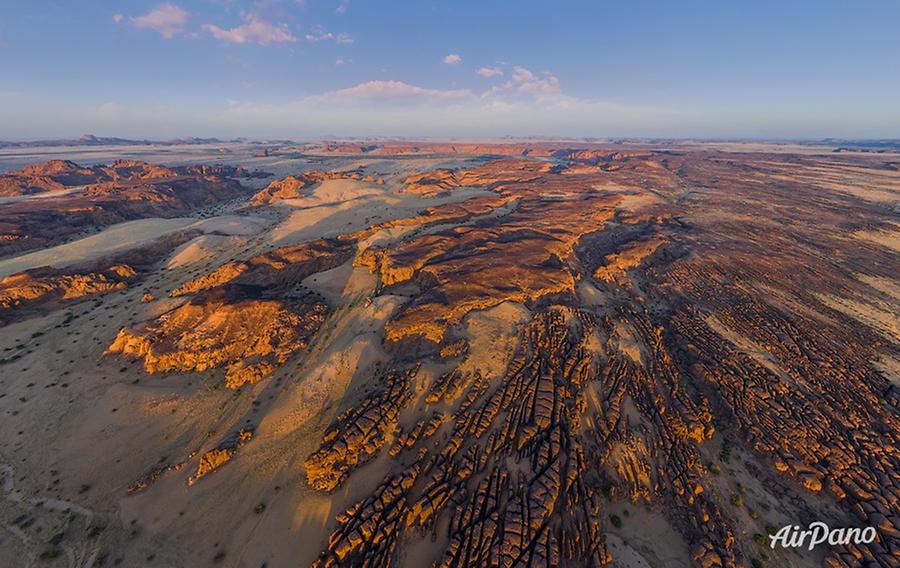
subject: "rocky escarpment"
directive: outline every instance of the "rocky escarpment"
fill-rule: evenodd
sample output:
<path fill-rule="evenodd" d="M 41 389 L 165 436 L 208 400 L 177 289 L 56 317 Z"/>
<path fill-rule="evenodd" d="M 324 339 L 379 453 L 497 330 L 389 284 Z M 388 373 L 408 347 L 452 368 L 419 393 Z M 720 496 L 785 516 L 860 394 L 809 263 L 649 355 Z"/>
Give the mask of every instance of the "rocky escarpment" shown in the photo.
<path fill-rule="evenodd" d="M 67 272 L 46 268 L 33 269 L 11 275 L 0 280 L 0 310 L 12 310 L 52 295 L 60 299 L 73 299 L 112 290 L 125 288 L 128 282 L 136 276 L 134 269 L 127 265 L 114 265 L 102 271 L 85 273 Z"/>
<path fill-rule="evenodd" d="M 265 287 L 269 294 L 289 288 L 313 273 L 324 271 L 335 267 L 349 260 L 354 255 L 354 245 L 352 241 L 329 240 L 318 240 L 280 248 L 251 258 L 245 261 L 229 261 L 217 269 L 203 276 L 191 280 L 171 292 L 171 296 L 175 297 L 225 286 Z"/>
<path fill-rule="evenodd" d="M 43 163 L 31 165 L 17 171 L 13 171 L 0 174 L 0 197 L 9 197 L 61 190 L 70 187 L 95 183 L 102 177 L 107 177 L 92 168 L 84 168 L 68 160 L 51 160 Z"/>
<path fill-rule="evenodd" d="M 324 322 L 329 306 L 311 294 L 285 297 L 285 293 L 311 274 L 337 266 L 350 258 L 353 252 L 352 244 L 334 241 L 316 241 L 283 248 L 242 261 L 230 262 L 210 274 L 188 282 L 172 292 L 173 296 L 193 295 L 190 301 L 152 320 L 121 330 L 106 352 L 110 355 L 119 354 L 142 359 L 147 373 L 172 372 L 200 372 L 225 366 L 225 385 L 232 389 L 247 383 L 254 383 L 269 375 L 292 355 L 308 346 L 310 339 Z"/>
<path fill-rule="evenodd" d="M 231 176 L 245 175 L 243 170 L 227 166 L 188 166 L 172 168 L 134 161 L 118 161 L 108 166 L 83 168 L 70 162 L 55 161 L 0 175 L 0 188 L 6 187 L 4 195 L 11 196 L 53 191 L 59 193 L 30 199 L 14 199 L 0 203 L 0 256 L 51 245 L 86 229 L 92 229 L 134 219 L 149 217 L 172 217 L 235 198 L 247 190 Z"/>
<path fill-rule="evenodd" d="M 177 247 L 196 235 L 196 231 L 184 231 L 162 237 L 126 253 L 111 256 L 87 263 L 60 268 L 42 267 L 19 272 L 0 279 L 0 326 L 19 320 L 43 314 L 82 298 L 125 289 L 140 281 L 153 269 L 155 265 Z"/>
<path fill-rule="evenodd" d="M 108 349 L 107 354 L 120 354 L 141 358 L 147 373 L 168 372 L 199 372 L 221 366 L 226 366 L 225 383 L 229 388 L 237 388 L 246 383 L 254 383 L 270 374 L 292 354 L 307 347 L 309 339 L 324 321 L 328 305 L 311 299 L 283 301 L 234 298 L 220 290 L 204 294 L 150 322 L 121 330 Z"/>
<path fill-rule="evenodd" d="M 406 178 L 404 191 L 422 194 L 428 196 L 434 196 L 455 188 L 471 186 L 482 187 L 492 189 L 502 184 L 521 183 L 536 180 L 543 174 L 554 169 L 554 165 L 549 162 L 526 160 L 505 159 L 493 161 L 477 167 L 459 170 L 443 169 L 437 169 L 411 175 Z"/>
<path fill-rule="evenodd" d="M 255 206 L 269 204 L 288 199 L 297 199 L 304 196 L 303 190 L 308 188 L 325 180 L 342 179 L 360 180 L 375 183 L 380 185 L 384 184 L 383 178 L 371 176 L 364 176 L 360 171 L 334 171 L 326 172 L 313 170 L 294 175 L 289 175 L 284 178 L 272 181 L 269 185 L 254 195 L 250 202 Z"/>
<path fill-rule="evenodd" d="M 382 285 L 389 286 L 411 281 L 422 291 L 387 327 L 387 337 L 394 341 L 418 335 L 439 344 L 448 326 L 457 325 L 471 310 L 486 309 L 507 301 L 527 303 L 545 297 L 574 291 L 576 280 L 572 271 L 563 260 L 571 256 L 575 245 L 584 235 L 601 230 L 605 222 L 613 218 L 618 198 L 599 194 L 561 175 L 547 162 L 498 160 L 465 172 L 439 172 L 427 177 L 417 177 L 413 184 L 441 188 L 462 184 L 490 189 L 508 202 L 515 202 L 515 207 L 504 216 L 485 219 L 468 226 L 448 229 L 410 239 L 387 249 L 375 246 L 368 248 L 358 261 L 378 273 Z M 498 254 L 503 254 L 503 262 L 498 262 Z"/>
<path fill-rule="evenodd" d="M 624 503 L 644 504 L 660 512 L 685 542 L 689 563 L 705 568 L 821 561 L 768 548 L 765 534 L 784 519 L 826 518 L 835 526 L 874 526 L 875 543 L 831 546 L 824 557 L 830 567 L 893 566 L 900 546 L 896 474 L 900 464 L 897 416 L 898 391 L 879 362 L 900 352 L 890 328 L 870 325 L 872 314 L 891 309 L 892 288 L 879 285 L 898 265 L 887 249 L 838 239 L 828 232 L 852 219 L 883 219 L 883 209 L 838 192 L 826 193 L 784 173 L 777 156 L 745 164 L 755 175 L 734 179 L 734 161 L 639 152 L 565 152 L 568 163 L 521 180 L 508 160 L 489 176 L 479 174 L 482 186 L 515 200 L 509 212 L 450 229 L 428 231 L 388 245 L 369 247 L 356 261 L 377 273 L 383 291 L 412 297 L 385 326 L 397 366 L 372 382 L 379 386 L 339 414 L 306 462 L 307 481 L 313 488 L 334 493 L 354 483 L 371 459 L 395 464 L 384 478 L 336 517 L 316 566 L 391 565 L 422 539 L 432 539 L 426 561 L 439 565 L 608 566 L 619 552 L 606 544 L 605 532 L 621 533 L 622 519 L 608 510 Z M 475 353 L 462 330 L 465 315 L 505 299 L 526 303 L 534 314 L 520 334 L 513 359 L 499 377 L 473 372 Z M 426 194 L 460 187 L 467 173 L 449 170 L 419 174 L 408 181 Z M 415 380 L 415 363 L 439 364 L 446 370 L 429 381 Z M 429 338 L 440 349 L 423 350 L 414 337 Z M 769 174 L 783 180 L 776 185 L 757 181 Z"/>
<path fill-rule="evenodd" d="M 198 176 L 241 177 L 249 174 L 240 167 L 214 165 L 191 165 L 171 168 L 134 160 L 118 160 L 107 166 L 103 165 L 84 167 L 68 160 L 51 160 L 46 162 L 34 164 L 21 169 L 0 174 L 0 197 L 9 197 L 64 190 L 70 188 L 109 182 L 122 182 L 157 179 L 170 179 L 182 176 Z"/>

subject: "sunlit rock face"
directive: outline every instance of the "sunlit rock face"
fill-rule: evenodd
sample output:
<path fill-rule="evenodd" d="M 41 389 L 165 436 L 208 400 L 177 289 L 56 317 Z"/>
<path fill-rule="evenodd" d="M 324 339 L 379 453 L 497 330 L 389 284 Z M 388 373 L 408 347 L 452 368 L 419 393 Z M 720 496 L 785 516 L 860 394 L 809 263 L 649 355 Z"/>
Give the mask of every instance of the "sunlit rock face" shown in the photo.
<path fill-rule="evenodd" d="M 786 492 L 825 494 L 858 522 L 884 528 L 882 543 L 831 551 L 827 564 L 854 567 L 864 557 L 888 566 L 896 544 L 895 489 L 888 475 L 898 467 L 896 389 L 871 363 L 888 344 L 857 320 L 841 331 L 822 296 L 860 289 L 856 253 L 869 257 L 868 270 L 887 260 L 886 250 L 842 240 L 849 267 L 821 261 L 836 245 L 816 219 L 836 224 L 877 215 L 878 206 L 835 191 L 825 197 L 801 172 L 777 185 L 763 185 L 757 180 L 781 170 L 780 165 L 750 159 L 743 167 L 757 172 L 749 178 L 734 174 L 734 161 L 644 152 L 574 151 L 559 165 L 500 159 L 469 170 L 436 170 L 408 176 L 406 191 L 437 196 L 461 187 L 483 187 L 515 201 L 510 213 L 366 249 L 357 262 L 377 275 L 383 290 L 412 296 L 385 327 L 385 336 L 400 354 L 416 353 L 415 339 L 452 346 L 467 315 L 511 300 L 531 307 L 532 319 L 521 331 L 514 357 L 503 375 L 491 378 L 450 370 L 432 381 L 423 407 L 399 367 L 375 382 L 383 387 L 340 414 L 306 464 L 308 481 L 316 489 L 333 492 L 369 460 L 385 451 L 399 466 L 371 494 L 337 517 L 337 524 L 316 565 L 378 564 L 401 555 L 405 544 L 447 517 L 445 547 L 432 558 L 444 567 L 498 561 L 531 565 L 608 565 L 614 558 L 596 527 L 607 525 L 606 497 L 664 507 L 697 566 L 740 566 L 755 552 L 738 537 L 741 523 L 733 503 L 718 496 L 720 468 L 709 447 L 722 437 L 745 448 L 749 458 Z M 791 219 L 792 237 L 774 226 L 772 218 Z M 419 419 L 399 425 L 397 416 L 415 407 Z M 791 247 L 786 240 L 804 234 L 810 247 Z M 817 307 L 797 312 L 786 298 Z M 454 346 L 459 364 L 466 367 L 467 352 Z M 602 300 L 585 302 L 584 285 Z M 858 428 L 877 434 L 859 440 Z"/>
<path fill-rule="evenodd" d="M 82 167 L 70 161 L 54 160 L 0 175 L 0 198 L 12 198 L 3 204 L 3 215 L 0 221 L 0 257 L 55 244 L 81 231 L 115 224 L 123 221 L 152 217 L 175 217 L 205 206 L 210 206 L 238 197 L 248 191 L 233 177 L 247 174 L 243 169 L 227 166 L 188 166 L 171 168 L 133 160 L 118 160 L 107 166 Z"/>
<path fill-rule="evenodd" d="M 171 292 L 172 297 L 192 295 L 190 301 L 152 320 L 120 331 L 106 353 L 118 353 L 142 359 L 145 370 L 150 373 L 203 371 L 222 366 L 226 367 L 225 385 L 236 389 L 246 383 L 255 383 L 269 375 L 292 355 L 308 346 L 310 338 L 323 323 L 329 306 L 310 294 L 285 299 L 283 295 L 305 277 L 337 266 L 350 258 L 352 247 L 349 243 L 330 241 L 314 241 L 265 253 L 241 262 L 233 261 L 202 277 L 190 281 Z"/>
<path fill-rule="evenodd" d="M 254 206 L 258 206 L 275 203 L 288 199 L 297 199 L 305 196 L 304 191 L 325 180 L 337 180 L 341 179 L 361 181 L 378 185 L 384 185 L 383 178 L 370 175 L 366 176 L 358 171 L 328 172 L 314 170 L 295 175 L 290 175 L 283 178 L 274 180 L 252 197 L 251 202 Z"/>
<path fill-rule="evenodd" d="M 307 148 L 316 158 L 232 198 L 230 170 L 161 168 L 134 161 L 92 169 L 55 161 L 13 174 L 18 196 L 58 192 L 89 179 L 83 200 L 102 194 L 112 202 L 169 203 L 177 184 L 202 184 L 211 200 L 229 199 L 229 215 L 252 217 L 258 230 L 173 264 L 173 250 L 199 235 L 189 230 L 89 264 L 22 271 L 0 280 L 0 320 L 32 340 L 4 343 L 4 365 L 26 378 L 0 405 L 35 396 L 31 367 L 74 370 L 65 390 L 66 426 L 102 435 L 56 433 L 74 449 L 54 458 L 77 471 L 79 453 L 99 462 L 97 501 L 150 534 L 114 533 L 122 547 L 168 545 L 175 565 L 204 565 L 211 561 L 328 566 L 612 566 L 642 557 L 649 565 L 746 566 L 765 557 L 772 566 L 893 566 L 900 543 L 897 473 L 900 469 L 900 347 L 896 202 L 900 172 L 880 156 L 809 155 L 687 147 L 662 149 L 625 145 L 404 143 L 330 144 Z M 767 547 L 767 531 L 822 517 L 832 526 L 875 526 L 879 537 L 871 543 L 830 546 L 809 556 Z M 15 454 L 22 463 L 42 456 Z"/>
<path fill-rule="evenodd" d="M 228 298 L 223 294 L 209 293 L 161 316 L 153 322 L 121 330 L 108 350 L 109 354 L 118 353 L 142 358 L 144 369 L 149 373 L 203 371 L 220 366 L 226 366 L 225 385 L 235 389 L 246 383 L 253 383 L 270 374 L 276 365 L 283 363 L 291 354 L 306 347 L 309 338 L 323 322 L 328 307 L 322 303 Z"/>

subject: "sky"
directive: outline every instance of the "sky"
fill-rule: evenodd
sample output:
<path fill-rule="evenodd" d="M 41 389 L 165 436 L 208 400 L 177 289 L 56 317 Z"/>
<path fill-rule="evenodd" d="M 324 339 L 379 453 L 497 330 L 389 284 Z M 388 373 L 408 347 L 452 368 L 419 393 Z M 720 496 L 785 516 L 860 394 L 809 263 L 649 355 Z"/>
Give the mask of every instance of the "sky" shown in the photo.
<path fill-rule="evenodd" d="M 171 0 L 6 1 L 0 9 L 0 139 L 31 139 L 95 135 L 165 139 L 185 136 L 311 139 L 330 136 L 491 137 L 513 136 L 766 138 L 785 139 L 900 137 L 900 1 L 714 1 L 380 0 Z"/>

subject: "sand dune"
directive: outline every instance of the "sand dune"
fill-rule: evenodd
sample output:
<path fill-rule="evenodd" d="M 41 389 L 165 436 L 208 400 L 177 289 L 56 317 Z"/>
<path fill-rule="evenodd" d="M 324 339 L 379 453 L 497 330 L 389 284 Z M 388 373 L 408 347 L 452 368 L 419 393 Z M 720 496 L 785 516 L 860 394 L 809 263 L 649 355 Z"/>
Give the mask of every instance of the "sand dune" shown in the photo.
<path fill-rule="evenodd" d="M 179 247 L 173 254 L 166 265 L 168 269 L 180 268 L 225 254 L 245 244 L 246 240 L 238 237 L 219 235 L 201 235 Z"/>

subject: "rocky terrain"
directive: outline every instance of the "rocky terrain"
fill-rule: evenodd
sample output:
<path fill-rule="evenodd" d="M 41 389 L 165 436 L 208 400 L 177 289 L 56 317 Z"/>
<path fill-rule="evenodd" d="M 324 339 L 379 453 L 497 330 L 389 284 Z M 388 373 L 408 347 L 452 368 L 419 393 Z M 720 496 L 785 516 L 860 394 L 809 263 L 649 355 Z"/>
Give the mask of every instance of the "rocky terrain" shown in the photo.
<path fill-rule="evenodd" d="M 115 137 L 106 137 L 86 134 L 77 138 L 71 139 L 52 139 L 28 141 L 14 141 L 0 140 L 0 148 L 34 148 L 68 146 L 102 146 L 145 145 L 178 146 L 202 144 L 223 144 L 231 142 L 242 142 L 240 139 L 229 141 L 213 138 L 200 138 L 194 137 L 166 140 L 130 139 Z"/>
<path fill-rule="evenodd" d="M 200 371 L 227 364 L 225 383 L 228 388 L 237 388 L 246 383 L 254 383 L 271 373 L 276 365 L 282 364 L 295 352 L 307 347 L 309 339 L 323 323 L 328 305 L 309 295 L 298 296 L 290 293 L 295 283 L 310 275 L 339 265 L 351 256 L 348 244 L 320 241 L 281 249 L 240 262 L 230 262 L 204 277 L 190 281 L 170 293 L 174 297 L 192 294 L 191 300 L 149 322 L 120 331 L 107 354 L 120 353 L 142 358 L 146 372 Z"/>
<path fill-rule="evenodd" d="M 219 249 L 196 228 L 178 231 L 120 254 L 62 268 L 34 268 L 0 279 L 0 413 L 8 440 L 0 445 L 6 483 L 33 483 L 8 495 L 0 516 L 11 537 L 0 541 L 0 554 L 80 558 L 83 566 L 501 566 L 894 567 L 900 560 L 900 174 L 890 156 L 708 147 L 547 143 L 328 143 L 252 192 L 235 186 L 240 168 L 164 168 L 138 164 L 85 168 L 58 161 L 4 175 L 15 196 L 59 193 L 84 184 L 86 193 L 8 202 L 0 208 L 99 197 L 92 203 L 113 212 L 122 202 L 163 200 L 154 213 L 229 199 L 227 213 L 260 229 L 232 233 Z M 768 536 L 782 527 L 815 521 L 834 527 L 875 527 L 876 541 L 795 549 L 770 548 Z M 92 520 L 64 520 L 20 497 L 25 492 L 43 502 L 79 503 Z M 254 166 L 282 164 L 286 157 L 252 156 Z"/>
<path fill-rule="evenodd" d="M 368 182 L 375 182 L 383 186 L 384 182 L 382 178 L 375 179 L 373 175 L 365 176 L 360 171 L 336 172 L 309 171 L 296 176 L 290 175 L 282 179 L 274 180 L 262 190 L 253 196 L 251 203 L 256 206 L 270 204 L 286 199 L 296 199 L 303 196 L 303 190 L 328 179 L 341 179 L 362 180 Z"/>
<path fill-rule="evenodd" d="M 247 191 L 234 177 L 248 175 L 243 169 L 229 166 L 188 166 L 171 168 L 132 160 L 118 160 L 107 166 L 82 167 L 67 160 L 52 160 L 0 175 L 0 257 L 51 245 L 82 232 L 134 219 L 153 217 L 173 217 L 240 196 Z"/>
<path fill-rule="evenodd" d="M 137 283 L 150 272 L 156 268 L 156 264 L 171 253 L 178 246 L 197 235 L 197 231 L 184 231 L 157 239 L 140 248 L 131 250 L 126 254 L 108 257 L 96 262 L 72 265 L 64 268 L 41 267 L 12 274 L 0 279 L 0 326 L 16 320 L 34 316 L 63 306 L 71 301 L 126 288 Z"/>

